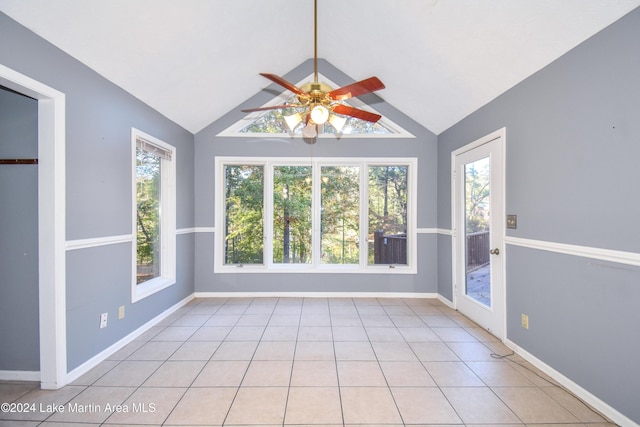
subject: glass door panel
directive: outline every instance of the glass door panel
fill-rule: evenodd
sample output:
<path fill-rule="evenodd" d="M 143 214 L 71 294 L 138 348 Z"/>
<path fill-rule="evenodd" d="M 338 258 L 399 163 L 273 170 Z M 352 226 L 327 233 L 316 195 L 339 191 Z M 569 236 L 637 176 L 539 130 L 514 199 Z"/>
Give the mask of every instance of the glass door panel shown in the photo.
<path fill-rule="evenodd" d="M 504 128 L 452 152 L 452 172 L 454 204 L 453 208 L 454 238 L 454 304 L 459 311 L 500 339 L 504 339 L 505 323 L 505 295 L 503 251 L 504 247 Z"/>
<path fill-rule="evenodd" d="M 465 232 L 465 295 L 486 306 L 491 308 L 491 287 L 490 228 L 490 158 L 486 157 L 464 165 L 464 187 L 465 195 L 464 202 L 465 222 L 464 226 Z"/>

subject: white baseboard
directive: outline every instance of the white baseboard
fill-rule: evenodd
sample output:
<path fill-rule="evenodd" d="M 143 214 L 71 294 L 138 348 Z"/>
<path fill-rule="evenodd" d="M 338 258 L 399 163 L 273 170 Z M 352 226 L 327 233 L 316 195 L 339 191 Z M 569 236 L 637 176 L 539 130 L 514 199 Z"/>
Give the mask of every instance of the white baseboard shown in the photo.
<path fill-rule="evenodd" d="M 506 339 L 504 344 L 537 368 L 555 380 L 568 390 L 615 423 L 621 426 L 628 427 L 640 427 L 640 425 L 636 423 L 576 383 L 548 365 L 510 340 Z"/>
<path fill-rule="evenodd" d="M 166 310 L 143 325 L 115 343 L 74 369 L 66 374 L 63 386 L 69 384 L 76 380 L 112 355 L 139 336 L 176 311 L 194 299 L 194 295 L 192 294 Z"/>
<path fill-rule="evenodd" d="M 0 381 L 15 381 L 38 382 L 41 380 L 41 376 L 40 371 L 20 371 L 0 370 Z"/>
<path fill-rule="evenodd" d="M 230 298 L 235 297 L 250 298 L 269 297 L 274 298 L 279 297 L 284 298 L 288 297 L 303 298 L 433 298 L 437 297 L 437 293 L 413 293 L 391 292 L 194 292 L 195 298 Z"/>

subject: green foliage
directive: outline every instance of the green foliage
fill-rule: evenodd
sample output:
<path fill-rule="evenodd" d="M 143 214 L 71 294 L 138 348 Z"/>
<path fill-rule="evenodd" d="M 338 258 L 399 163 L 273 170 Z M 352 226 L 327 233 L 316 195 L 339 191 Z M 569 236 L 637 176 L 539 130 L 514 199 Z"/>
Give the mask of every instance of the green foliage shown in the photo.
<path fill-rule="evenodd" d="M 375 231 L 382 231 L 386 235 L 393 235 L 407 232 L 408 166 L 389 165 L 391 166 L 373 166 L 369 168 L 369 221 L 368 238 L 369 242 L 368 259 L 369 264 L 375 263 L 375 258 L 373 241 Z"/>
<path fill-rule="evenodd" d="M 293 114 L 302 109 L 288 108 L 287 109 L 271 110 L 267 112 L 249 125 L 239 131 L 241 133 L 288 133 L 289 129 L 284 118 L 284 116 Z"/>
<path fill-rule="evenodd" d="M 137 148 L 136 155 L 136 194 L 137 224 L 136 241 L 138 272 L 138 283 L 158 275 L 159 271 L 160 231 L 160 190 L 161 168 L 161 158 Z"/>
<path fill-rule="evenodd" d="M 489 208 L 490 186 L 490 165 L 489 158 L 485 158 L 466 165 L 465 166 L 465 199 L 466 221 L 466 232 L 471 233 L 485 231 L 489 231 Z"/>
<path fill-rule="evenodd" d="M 321 240 L 319 244 L 321 262 L 325 264 L 358 264 L 360 259 L 360 166 L 320 166 L 320 226 Z M 286 165 L 273 167 L 273 214 L 272 218 L 273 242 L 273 263 L 309 264 L 313 259 L 313 187 L 311 166 Z M 264 167 L 260 165 L 225 165 L 226 190 L 225 199 L 225 264 L 262 264 L 264 252 Z M 388 234 L 405 233 L 407 226 L 408 166 L 373 166 L 368 169 L 369 191 L 369 240 L 373 240 L 374 231 L 381 230 Z M 373 253 L 370 249 L 368 256 L 373 258 Z"/>
<path fill-rule="evenodd" d="M 273 261 L 277 263 L 310 263 L 312 258 L 312 214 L 311 210 L 312 198 L 312 166 L 276 166 L 274 170 L 274 206 L 273 229 Z"/>
<path fill-rule="evenodd" d="M 264 205 L 263 200 L 264 169 L 262 166 L 242 165 L 237 166 L 229 165 L 225 168 L 226 189 L 225 206 L 226 219 L 225 224 L 225 264 L 263 264 L 263 237 L 264 233 L 263 220 Z"/>
<path fill-rule="evenodd" d="M 408 166 L 378 166 L 369 168 L 369 234 L 372 235 L 377 230 L 383 231 L 388 234 L 406 233 L 407 221 Z"/>
<path fill-rule="evenodd" d="M 322 180 L 321 187 L 321 199 L 322 211 L 321 215 L 322 253 L 322 262 L 332 264 L 359 264 L 359 201 L 360 197 L 359 184 L 359 167 L 353 166 L 326 166 L 321 169 Z"/>

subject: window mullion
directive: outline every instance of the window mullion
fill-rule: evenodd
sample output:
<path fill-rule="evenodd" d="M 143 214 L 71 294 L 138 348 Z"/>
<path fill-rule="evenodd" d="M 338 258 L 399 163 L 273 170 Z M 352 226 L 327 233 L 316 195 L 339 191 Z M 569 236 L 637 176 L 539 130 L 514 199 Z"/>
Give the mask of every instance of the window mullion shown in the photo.
<path fill-rule="evenodd" d="M 359 238 L 360 244 L 360 259 L 359 264 L 361 268 L 366 268 L 368 261 L 368 254 L 369 250 L 368 245 L 368 233 L 369 229 L 368 210 L 369 197 L 368 180 L 368 166 L 367 162 L 363 162 L 360 166 L 360 192 L 361 196 L 360 205 L 360 234 Z"/>
<path fill-rule="evenodd" d="M 273 163 L 269 162 L 264 164 L 264 187 L 263 191 L 264 203 L 263 224 L 264 228 L 263 245 L 263 255 L 265 259 L 263 261 L 264 265 L 270 268 L 273 266 L 273 241 L 274 195 L 273 187 L 274 183 L 273 175 L 274 171 Z"/>
<path fill-rule="evenodd" d="M 320 165 L 315 159 L 312 163 L 312 228 L 313 232 L 312 241 L 312 262 L 313 268 L 318 268 L 321 263 L 321 232 L 320 228 L 321 220 L 321 184 Z"/>
<path fill-rule="evenodd" d="M 165 271 L 169 277 L 175 279 L 176 275 L 176 219 L 176 162 L 177 164 L 175 152 L 170 160 L 166 159 L 162 160 L 162 166 L 163 192 L 161 196 L 163 201 L 162 204 L 165 208 L 161 213 L 164 223 L 164 229 L 167 234 L 163 240 L 167 244 L 164 253 Z"/>

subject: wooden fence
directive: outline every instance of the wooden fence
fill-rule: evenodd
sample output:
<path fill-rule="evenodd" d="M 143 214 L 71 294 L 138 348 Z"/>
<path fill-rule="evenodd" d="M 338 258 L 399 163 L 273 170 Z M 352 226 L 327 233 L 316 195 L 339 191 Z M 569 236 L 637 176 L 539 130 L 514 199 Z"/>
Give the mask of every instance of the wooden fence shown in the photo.
<path fill-rule="evenodd" d="M 479 232 L 467 234 L 467 238 L 466 247 L 467 251 L 466 262 L 466 271 L 469 272 L 488 264 L 490 261 L 490 231 L 482 231 L 484 232 Z"/>
<path fill-rule="evenodd" d="M 376 231 L 374 234 L 374 264 L 407 264 L 407 237 L 405 233 L 393 235 L 384 235 L 384 231 Z"/>
<path fill-rule="evenodd" d="M 374 264 L 407 264 L 407 247 L 406 243 L 407 239 L 405 233 L 393 235 L 385 235 L 383 231 L 376 231 L 374 234 Z M 467 255 L 467 273 L 490 263 L 490 231 L 486 231 L 468 234 L 466 243 Z"/>

